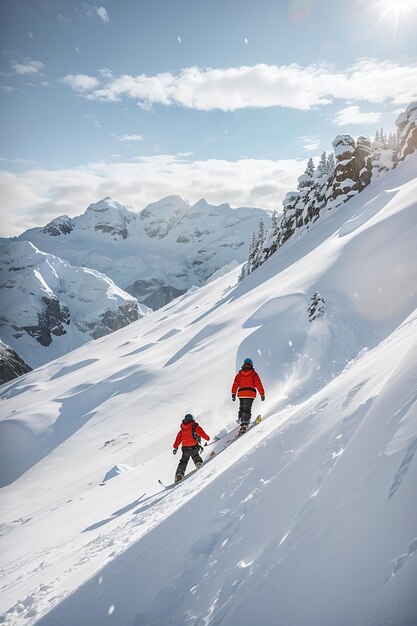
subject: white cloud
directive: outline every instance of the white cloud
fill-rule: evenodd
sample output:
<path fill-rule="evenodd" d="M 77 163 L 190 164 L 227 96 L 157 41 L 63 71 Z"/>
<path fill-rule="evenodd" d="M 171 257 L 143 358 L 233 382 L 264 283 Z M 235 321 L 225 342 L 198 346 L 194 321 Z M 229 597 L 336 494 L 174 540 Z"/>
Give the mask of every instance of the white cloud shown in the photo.
<path fill-rule="evenodd" d="M 108 14 L 108 13 L 105 7 L 102 6 L 96 9 L 98 17 L 104 22 L 109 22 L 110 20 Z"/>
<path fill-rule="evenodd" d="M 30 75 L 36 74 L 44 68 L 44 64 L 42 62 L 33 60 L 29 58 L 25 58 L 20 61 L 12 61 L 12 66 L 16 73 L 20 75 L 27 75 L 32 74 Z"/>
<path fill-rule="evenodd" d="M 315 135 L 317 136 L 300 136 L 297 140 L 298 142 L 302 144 L 303 149 L 306 151 L 314 151 L 318 149 L 320 147 L 321 143 L 320 135 Z"/>
<path fill-rule="evenodd" d="M 338 111 L 332 122 L 339 126 L 345 126 L 355 124 L 366 124 L 366 125 L 378 123 L 381 118 L 381 112 L 369 112 L 367 113 L 361 112 L 359 106 L 354 105 L 345 108 Z"/>
<path fill-rule="evenodd" d="M 406 104 L 417 97 L 417 64 L 403 65 L 389 61 L 362 59 L 344 70 L 338 71 L 331 67 L 311 64 L 305 67 L 295 64 L 283 66 L 261 64 L 223 69 L 191 67 L 183 69 L 179 74 L 175 75 L 166 72 L 150 76 L 143 74 L 135 76 L 127 75 L 113 77 L 99 88 L 91 87 L 87 95 L 89 99 L 116 101 L 126 98 L 135 98 L 140 106 L 147 107 L 157 104 L 170 105 L 175 104 L 194 109 L 207 111 L 215 109 L 230 111 L 252 107 L 285 107 L 308 110 L 319 105 L 326 105 L 337 99 L 355 101 L 363 100 L 380 104 L 390 101 L 395 104 Z"/>
<path fill-rule="evenodd" d="M 2 235 L 16 235 L 28 228 L 43 225 L 59 214 L 77 215 L 84 211 L 89 204 L 109 194 L 139 211 L 150 202 L 171 194 L 179 194 L 194 202 L 204 196 L 212 203 L 228 202 L 233 206 L 257 206 L 279 209 L 282 198 L 296 183 L 296 179 L 305 169 L 305 161 L 287 160 L 277 161 L 249 159 L 230 161 L 215 159 L 200 161 L 181 155 L 162 155 L 138 158 L 134 162 L 96 163 L 73 169 L 50 170 L 42 169 L 30 170 L 20 173 L 0 171 L 0 203 L 4 210 L 4 217 L 2 221 Z"/>
<path fill-rule="evenodd" d="M 99 86 L 99 80 L 95 77 L 82 74 L 76 75 L 66 75 L 61 81 L 68 85 L 74 90 L 78 92 L 87 92 Z"/>
<path fill-rule="evenodd" d="M 249 43 L 248 39 L 246 36 L 244 39 L 244 43 L 247 44 Z"/>
<path fill-rule="evenodd" d="M 143 140 L 143 136 L 138 134 L 132 134 L 130 135 L 127 134 L 116 137 L 121 141 L 124 142 L 132 142 L 141 141 Z"/>

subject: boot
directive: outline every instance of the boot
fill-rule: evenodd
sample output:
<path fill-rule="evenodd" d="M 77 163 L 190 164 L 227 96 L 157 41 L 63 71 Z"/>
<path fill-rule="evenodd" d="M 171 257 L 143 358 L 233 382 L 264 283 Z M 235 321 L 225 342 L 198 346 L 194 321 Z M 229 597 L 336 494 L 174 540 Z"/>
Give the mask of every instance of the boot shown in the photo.
<path fill-rule="evenodd" d="M 184 476 L 184 474 L 179 472 L 179 473 L 176 474 L 175 479 L 175 483 L 176 483 L 182 480 Z"/>
<path fill-rule="evenodd" d="M 239 435 L 243 434 L 247 431 L 249 427 L 249 423 L 247 422 L 242 422 L 240 427 L 239 434 Z"/>
<path fill-rule="evenodd" d="M 196 461 L 195 465 L 196 469 L 198 469 L 202 466 L 203 462 L 204 461 Z"/>

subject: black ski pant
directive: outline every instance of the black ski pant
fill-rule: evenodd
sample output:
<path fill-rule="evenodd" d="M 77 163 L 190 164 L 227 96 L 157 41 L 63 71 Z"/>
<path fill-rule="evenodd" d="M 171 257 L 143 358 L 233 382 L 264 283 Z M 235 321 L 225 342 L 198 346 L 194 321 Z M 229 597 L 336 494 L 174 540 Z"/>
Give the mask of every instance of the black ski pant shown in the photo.
<path fill-rule="evenodd" d="M 177 468 L 176 475 L 181 474 L 185 474 L 186 467 L 190 458 L 191 457 L 195 465 L 204 463 L 199 453 L 199 445 L 193 446 L 182 446 L 182 456 L 179 463 Z"/>
<path fill-rule="evenodd" d="M 254 398 L 239 398 L 239 409 L 238 418 L 241 423 L 249 424 L 251 417 L 251 411 Z"/>

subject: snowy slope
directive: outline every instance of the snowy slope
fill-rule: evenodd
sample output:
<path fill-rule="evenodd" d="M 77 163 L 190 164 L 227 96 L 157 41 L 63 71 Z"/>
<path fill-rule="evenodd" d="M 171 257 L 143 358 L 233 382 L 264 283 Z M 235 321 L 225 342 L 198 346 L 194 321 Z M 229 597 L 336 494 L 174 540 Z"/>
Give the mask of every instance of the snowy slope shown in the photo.
<path fill-rule="evenodd" d="M 290 241 L 237 287 L 238 268 L 152 314 L 1 387 L 1 473 L 4 486 L 0 491 L 2 514 L 0 546 L 4 565 L 0 577 L 0 610 L 5 624 L 82 625 L 110 623 L 118 626 L 276 624 L 283 626 L 413 626 L 417 621 L 417 506 L 415 497 L 417 433 L 417 156 L 412 156 L 336 211 L 317 221 L 311 232 Z M 236 407 L 230 400 L 230 386 L 237 367 L 251 355 L 266 387 L 266 403 L 255 402 L 255 409 L 265 420 L 173 490 L 163 491 L 155 479 L 171 480 L 177 463 L 170 451 L 181 417 L 190 410 L 209 434 L 234 427 Z M 317 289 L 325 299 L 326 315 L 309 324 L 306 307 Z M 117 464 L 133 468 L 99 486 L 107 471 Z"/>
<path fill-rule="evenodd" d="M 147 313 L 147 307 L 142 307 L 128 294 L 116 286 L 111 279 L 96 271 L 82 267 L 75 267 L 58 257 L 41 252 L 32 243 L 24 241 L 14 241 L 0 245 L 0 336 L 9 345 L 32 367 L 45 363 L 95 338 L 100 337 L 126 325 Z"/>
<path fill-rule="evenodd" d="M 110 197 L 89 206 L 84 214 L 73 219 L 66 216 L 55 219 L 45 227 L 32 229 L 21 235 L 21 239 L 29 240 L 42 250 L 60 256 L 75 265 L 91 267 L 109 276 L 121 287 L 152 308 L 159 308 L 194 285 L 201 285 L 216 271 L 234 261 L 242 262 L 246 260 L 251 232 L 257 229 L 261 216 L 269 226 L 269 213 L 263 209 L 243 208 L 232 209 L 228 204 L 213 206 L 203 199 L 191 206 L 186 199 L 176 196 L 170 196 L 149 205 L 138 214 Z"/>

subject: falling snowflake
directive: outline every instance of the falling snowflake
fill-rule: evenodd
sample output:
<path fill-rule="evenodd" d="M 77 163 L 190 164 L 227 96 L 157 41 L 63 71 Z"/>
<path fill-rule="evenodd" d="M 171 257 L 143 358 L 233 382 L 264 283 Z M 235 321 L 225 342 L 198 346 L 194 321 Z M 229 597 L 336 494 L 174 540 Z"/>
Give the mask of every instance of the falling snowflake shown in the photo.
<path fill-rule="evenodd" d="M 177 36 L 177 41 L 180 43 L 182 43 L 182 40 L 180 36 Z"/>

